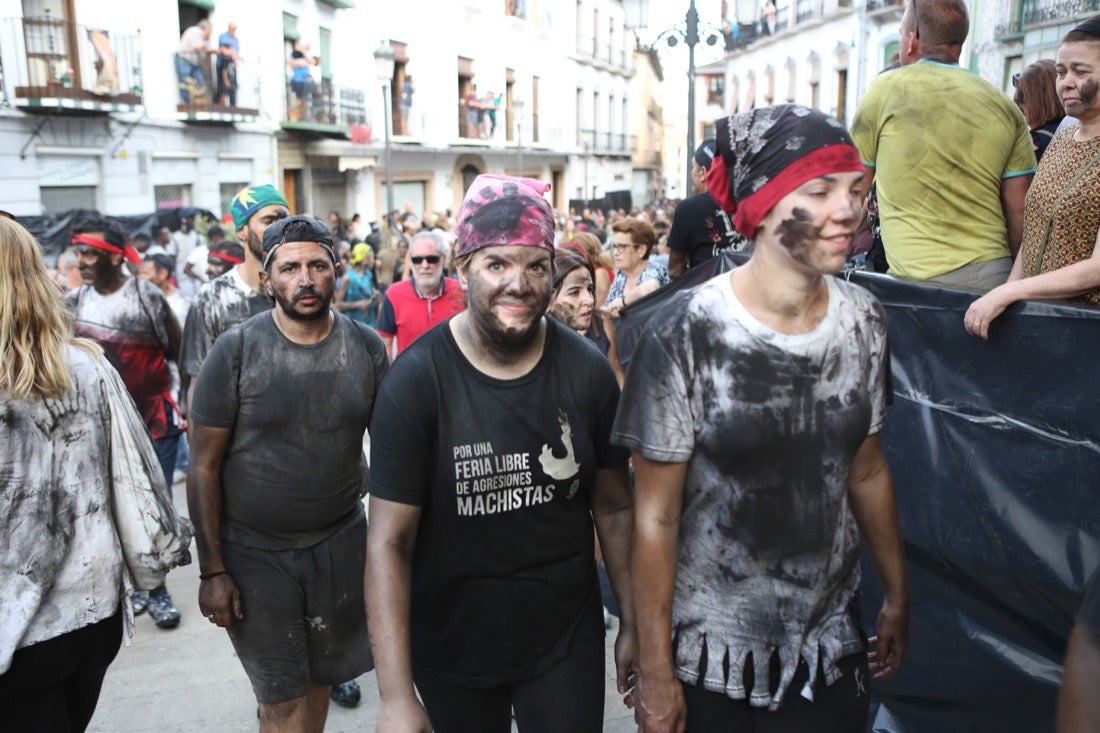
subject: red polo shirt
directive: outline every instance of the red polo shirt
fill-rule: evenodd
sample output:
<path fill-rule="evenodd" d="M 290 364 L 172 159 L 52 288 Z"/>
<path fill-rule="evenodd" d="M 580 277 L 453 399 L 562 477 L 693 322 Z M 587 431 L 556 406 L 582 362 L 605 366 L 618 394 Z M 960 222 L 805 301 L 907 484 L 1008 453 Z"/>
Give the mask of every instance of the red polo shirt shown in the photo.
<path fill-rule="evenodd" d="M 444 276 L 441 294 L 430 298 L 422 295 L 416 290 L 413 279 L 401 281 L 392 285 L 387 289 L 376 327 L 377 331 L 383 336 L 395 338 L 397 342 L 397 353 L 401 352 L 418 337 L 440 322 L 466 309 L 464 293 L 456 280 Z"/>

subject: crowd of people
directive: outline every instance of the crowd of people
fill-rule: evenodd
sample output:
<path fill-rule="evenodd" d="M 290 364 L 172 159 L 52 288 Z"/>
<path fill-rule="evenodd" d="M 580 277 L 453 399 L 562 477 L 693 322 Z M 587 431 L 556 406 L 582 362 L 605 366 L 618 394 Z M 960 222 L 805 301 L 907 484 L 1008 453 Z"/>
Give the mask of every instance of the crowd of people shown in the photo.
<path fill-rule="evenodd" d="M 909 589 L 891 473 L 882 448 L 890 370 L 885 311 L 869 292 L 834 276 L 848 266 L 874 181 L 885 257 L 892 275 L 979 290 L 961 325 L 980 338 L 1014 301 L 1041 298 L 1099 304 L 1100 15 L 1065 36 L 1054 62 L 1032 64 L 1017 79 L 1015 102 L 956 66 L 970 23 L 961 0 L 923 0 L 905 7 L 899 66 L 872 83 L 851 128 L 818 111 L 790 103 L 728 116 L 695 153 L 693 196 L 680 203 L 623 211 L 553 212 L 544 181 L 483 173 L 470 186 L 456 215 L 393 211 L 385 223 L 292 214 L 282 192 L 266 183 L 236 194 L 223 223 L 198 232 L 195 209 L 178 210 L 179 227 L 130 237 L 107 217 L 79 220 L 52 274 L 32 236 L 10 217 L 0 217 L 0 489 L 0 598 L 0 706 L 18 730 L 85 730 L 128 621 L 146 610 L 161 629 L 181 623 L 164 576 L 185 558 L 191 532 L 169 501 L 176 470 L 183 468 L 200 573 L 199 608 L 208 622 L 224 628 L 253 687 L 262 731 L 323 731 L 329 702 L 357 703 L 356 677 L 376 666 L 381 705 L 377 731 L 506 732 L 600 731 L 604 716 L 604 607 L 617 612 L 616 685 L 643 733 L 864 730 L 870 684 L 899 672 L 908 644 Z M 1090 594 L 1071 645 L 1062 704 L 1062 729 L 1098 718 L 1088 675 L 1100 658 L 1096 595 Z M 746 252 L 745 264 L 676 294 L 645 325 L 624 371 L 616 329 L 638 301 L 726 250 Z M 885 596 L 870 639 L 858 614 L 860 544 L 866 545 Z M 1050 109 L 1051 83 L 1068 126 Z M 974 109 L 940 103 L 966 96 Z"/>

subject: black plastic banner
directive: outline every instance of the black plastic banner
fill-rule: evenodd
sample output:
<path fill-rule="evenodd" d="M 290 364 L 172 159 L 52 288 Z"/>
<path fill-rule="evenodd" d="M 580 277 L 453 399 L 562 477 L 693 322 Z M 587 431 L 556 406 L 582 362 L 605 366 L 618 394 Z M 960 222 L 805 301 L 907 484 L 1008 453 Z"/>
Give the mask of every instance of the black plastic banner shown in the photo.
<path fill-rule="evenodd" d="M 900 674 L 876 687 L 870 730 L 885 733 L 970 733 L 976 731 L 1053 731 L 1065 646 L 1087 580 L 1100 562 L 1100 406 L 1096 376 L 1100 368 L 1100 309 L 1041 302 L 1017 303 L 993 323 L 989 342 L 968 335 L 962 318 L 975 293 L 862 272 L 844 275 L 875 293 L 888 313 L 894 394 L 883 436 L 895 483 L 911 588 L 910 645 Z M 678 290 L 696 283 L 682 279 L 631 306 L 618 327 L 620 355 L 627 364 L 643 323 Z M 864 625 L 871 634 L 882 594 L 876 575 L 865 557 L 862 593 Z M 700 281 L 736 265 L 729 255 L 685 276 Z"/>

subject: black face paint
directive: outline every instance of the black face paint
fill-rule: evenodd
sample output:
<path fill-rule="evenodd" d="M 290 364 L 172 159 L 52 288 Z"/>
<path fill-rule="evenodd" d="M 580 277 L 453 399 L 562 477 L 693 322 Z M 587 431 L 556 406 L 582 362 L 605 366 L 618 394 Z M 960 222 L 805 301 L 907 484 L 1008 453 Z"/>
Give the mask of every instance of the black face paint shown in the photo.
<path fill-rule="evenodd" d="M 781 243 L 788 251 L 793 259 L 807 265 L 810 246 L 820 237 L 821 229 L 813 224 L 813 217 L 807 210 L 796 207 L 792 211 L 792 218 L 786 219 L 779 224 L 777 228 Z"/>
<path fill-rule="evenodd" d="M 1098 94 L 1100 91 L 1100 86 L 1094 79 L 1090 78 L 1082 84 L 1079 90 L 1079 104 L 1086 109 L 1091 109 L 1096 105 Z"/>

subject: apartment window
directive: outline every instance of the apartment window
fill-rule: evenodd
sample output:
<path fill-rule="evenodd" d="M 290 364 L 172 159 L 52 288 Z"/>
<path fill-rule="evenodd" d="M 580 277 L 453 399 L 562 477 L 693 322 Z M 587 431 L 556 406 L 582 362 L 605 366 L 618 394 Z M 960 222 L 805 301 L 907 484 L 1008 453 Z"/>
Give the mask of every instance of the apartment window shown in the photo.
<path fill-rule="evenodd" d="M 154 186 L 154 197 L 157 209 L 174 209 L 191 205 L 193 201 L 191 184 L 166 184 Z"/>
<path fill-rule="evenodd" d="M 837 104 L 835 116 L 842 124 L 846 124 L 846 113 L 848 76 L 846 67 L 837 71 Z"/>
<path fill-rule="evenodd" d="M 775 4 L 777 16 L 776 25 L 776 32 L 780 32 L 789 27 L 790 21 L 790 0 L 775 0 Z"/>
<path fill-rule="evenodd" d="M 795 100 L 796 90 L 796 67 L 793 60 L 788 60 L 785 68 L 787 79 L 786 101 L 792 104 Z"/>
<path fill-rule="evenodd" d="M 292 45 L 296 41 L 300 40 L 301 36 L 298 26 L 298 17 L 286 12 L 282 12 L 283 22 L 283 36 L 288 45 Z"/>
<path fill-rule="evenodd" d="M 331 81 L 333 77 L 331 62 L 332 52 L 332 32 L 329 28 L 319 27 L 319 50 L 321 61 L 321 78 L 327 81 Z"/>
<path fill-rule="evenodd" d="M 597 8 L 593 10 L 592 38 L 591 57 L 598 57 L 599 37 L 598 39 L 599 19 L 599 12 Z"/>
<path fill-rule="evenodd" d="M 768 67 L 765 72 L 764 89 L 764 100 L 767 106 L 772 106 L 774 101 L 775 91 L 775 75 L 774 70 L 770 67 Z"/>
<path fill-rule="evenodd" d="M 46 216 L 60 214 L 75 209 L 97 210 L 96 199 L 96 186 L 44 186 L 39 189 L 42 208 L 42 214 Z"/>
<path fill-rule="evenodd" d="M 821 66 L 820 57 L 815 53 L 811 53 L 808 60 L 809 64 L 810 106 L 815 109 L 820 109 L 820 98 L 819 94 L 820 88 Z"/>
<path fill-rule="evenodd" d="M 899 41 L 895 40 L 885 45 L 883 52 L 883 63 L 882 68 L 885 68 L 896 61 L 898 61 L 900 57 L 900 46 Z"/>
<path fill-rule="evenodd" d="M 539 77 L 533 75 L 532 80 L 531 115 L 531 137 L 533 143 L 539 143 L 539 111 L 540 107 L 539 100 Z"/>
<path fill-rule="evenodd" d="M 576 114 L 575 124 L 577 132 L 577 146 L 586 146 L 586 136 L 582 110 L 583 109 L 584 95 L 583 89 L 578 88 L 576 91 L 575 108 L 575 116 Z"/>
<path fill-rule="evenodd" d="M 247 186 L 248 182 L 229 183 L 223 182 L 219 184 L 219 195 L 220 209 L 223 213 L 231 211 L 231 203 L 236 194 Z"/>
<path fill-rule="evenodd" d="M 707 77 L 707 103 L 724 107 L 724 95 L 725 91 L 724 84 L 724 78 L 721 76 L 714 75 Z"/>
<path fill-rule="evenodd" d="M 592 131 L 594 148 L 601 148 L 599 116 L 600 104 L 600 94 L 598 90 L 593 92 L 592 98 L 591 117 L 589 127 Z"/>
<path fill-rule="evenodd" d="M 609 64 L 615 64 L 615 56 L 614 41 L 616 37 L 615 19 L 611 18 L 608 25 L 609 28 L 607 44 L 607 60 Z"/>

